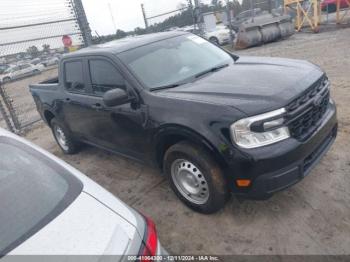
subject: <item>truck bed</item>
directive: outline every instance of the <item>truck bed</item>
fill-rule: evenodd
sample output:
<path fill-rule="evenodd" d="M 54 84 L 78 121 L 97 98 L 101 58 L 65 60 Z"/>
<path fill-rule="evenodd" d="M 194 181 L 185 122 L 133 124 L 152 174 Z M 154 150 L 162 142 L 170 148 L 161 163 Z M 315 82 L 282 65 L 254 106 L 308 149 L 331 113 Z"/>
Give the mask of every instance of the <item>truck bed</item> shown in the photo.
<path fill-rule="evenodd" d="M 31 92 L 34 90 L 57 90 L 59 85 L 58 77 L 54 77 L 41 82 L 37 84 L 33 84 L 29 85 L 29 88 Z"/>
<path fill-rule="evenodd" d="M 59 82 L 58 77 L 53 77 L 55 78 L 50 78 L 43 81 L 38 84 L 58 84 Z"/>

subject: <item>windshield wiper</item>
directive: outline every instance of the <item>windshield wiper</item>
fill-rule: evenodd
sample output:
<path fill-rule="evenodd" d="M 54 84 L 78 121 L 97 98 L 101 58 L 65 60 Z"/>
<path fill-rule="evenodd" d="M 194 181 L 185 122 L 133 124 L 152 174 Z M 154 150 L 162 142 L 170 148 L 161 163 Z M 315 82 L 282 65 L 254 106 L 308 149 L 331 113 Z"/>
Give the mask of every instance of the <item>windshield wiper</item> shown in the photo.
<path fill-rule="evenodd" d="M 195 75 L 195 78 L 198 78 L 209 73 L 215 72 L 225 67 L 229 66 L 229 64 L 224 64 L 222 65 L 216 66 L 206 70 Z"/>
<path fill-rule="evenodd" d="M 223 65 L 219 65 L 206 70 L 195 75 L 194 78 L 198 78 L 209 73 L 218 71 L 219 70 L 225 67 L 229 66 L 229 64 L 221 64 Z M 179 82 L 177 83 L 166 85 L 151 88 L 148 90 L 153 91 L 167 89 L 174 88 L 187 83 L 189 82 Z"/>
<path fill-rule="evenodd" d="M 169 85 L 160 86 L 156 87 L 150 88 L 150 91 L 162 90 L 163 89 L 168 89 L 176 87 L 177 87 L 181 84 L 171 84 Z"/>
<path fill-rule="evenodd" d="M 178 87 L 178 86 L 183 85 L 189 82 L 182 81 L 184 82 L 179 82 L 167 85 L 161 86 L 150 88 L 150 91 L 154 91 L 158 90 L 167 89 Z"/>

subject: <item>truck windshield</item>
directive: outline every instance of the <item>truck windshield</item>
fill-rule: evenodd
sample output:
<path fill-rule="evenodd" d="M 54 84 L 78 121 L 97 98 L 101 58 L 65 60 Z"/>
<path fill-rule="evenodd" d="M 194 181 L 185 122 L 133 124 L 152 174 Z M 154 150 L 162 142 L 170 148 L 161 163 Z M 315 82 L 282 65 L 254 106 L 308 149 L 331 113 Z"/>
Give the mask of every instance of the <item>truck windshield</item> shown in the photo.
<path fill-rule="evenodd" d="M 82 189 L 82 183 L 55 162 L 28 146 L 9 138 L 0 137 L 0 211 L 0 257 L 6 254 L 38 231 L 62 212 L 80 193 Z"/>
<path fill-rule="evenodd" d="M 156 42 L 126 51 L 118 55 L 123 62 L 135 75 L 143 84 L 147 89 L 156 89 L 163 86 L 171 86 L 175 87 L 178 83 L 183 83 L 201 73 L 220 66 L 234 63 L 233 58 L 226 52 L 209 42 L 196 35 L 188 34 Z"/>

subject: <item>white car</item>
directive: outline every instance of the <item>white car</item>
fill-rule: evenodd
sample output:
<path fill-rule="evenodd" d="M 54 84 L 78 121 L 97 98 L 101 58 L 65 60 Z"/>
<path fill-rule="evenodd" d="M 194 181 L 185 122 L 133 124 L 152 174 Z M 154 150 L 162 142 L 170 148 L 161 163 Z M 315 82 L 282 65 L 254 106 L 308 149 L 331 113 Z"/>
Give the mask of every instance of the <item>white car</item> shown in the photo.
<path fill-rule="evenodd" d="M 230 30 L 225 26 L 221 25 L 217 25 L 215 30 L 210 31 L 206 31 L 204 37 L 211 42 L 217 45 L 219 45 L 228 44 L 230 40 Z"/>
<path fill-rule="evenodd" d="M 230 31 L 226 26 L 219 24 L 218 26 L 217 24 L 215 29 L 210 31 L 205 31 L 203 37 L 213 43 L 217 45 L 221 45 L 228 44 L 230 41 Z M 179 29 L 177 30 L 182 31 L 190 32 L 195 34 L 200 35 L 199 29 L 194 29 L 194 27 L 192 26 L 187 26 Z M 233 32 L 233 36 L 235 37 L 235 32 Z"/>
<path fill-rule="evenodd" d="M 59 58 L 57 57 L 50 57 L 52 58 L 48 58 L 41 62 L 41 64 L 45 66 L 45 67 L 53 65 L 58 65 L 59 61 Z"/>
<path fill-rule="evenodd" d="M 44 66 L 40 64 L 35 65 L 28 63 L 24 64 L 22 64 L 14 66 L 9 68 L 1 75 L 0 76 L 0 82 L 8 82 L 17 79 L 27 76 L 40 73 L 43 70 Z"/>
<path fill-rule="evenodd" d="M 11 258 L 7 255 L 95 255 L 96 261 L 103 255 L 119 255 L 113 258 L 113 261 L 135 261 L 127 255 L 133 256 L 144 255 L 151 256 L 168 254 L 159 243 L 155 226 L 151 219 L 147 218 L 128 206 L 81 173 L 61 160 L 27 141 L 0 128 L 0 222 L 0 257 Z M 72 256 L 72 261 L 76 260 Z"/>

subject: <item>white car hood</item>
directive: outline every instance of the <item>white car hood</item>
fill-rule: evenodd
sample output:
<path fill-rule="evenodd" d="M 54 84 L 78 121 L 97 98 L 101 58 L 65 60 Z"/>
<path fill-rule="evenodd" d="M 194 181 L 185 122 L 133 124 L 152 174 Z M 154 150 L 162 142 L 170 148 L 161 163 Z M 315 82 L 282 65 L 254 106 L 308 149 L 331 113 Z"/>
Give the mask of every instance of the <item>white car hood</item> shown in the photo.
<path fill-rule="evenodd" d="M 141 244 L 141 239 L 134 226 L 129 223 L 110 209 L 88 194 L 82 192 L 72 204 L 58 216 L 48 224 L 8 254 L 9 255 L 105 255 L 115 255 L 126 254 L 130 249 L 134 250 L 136 239 L 137 244 Z"/>

